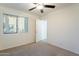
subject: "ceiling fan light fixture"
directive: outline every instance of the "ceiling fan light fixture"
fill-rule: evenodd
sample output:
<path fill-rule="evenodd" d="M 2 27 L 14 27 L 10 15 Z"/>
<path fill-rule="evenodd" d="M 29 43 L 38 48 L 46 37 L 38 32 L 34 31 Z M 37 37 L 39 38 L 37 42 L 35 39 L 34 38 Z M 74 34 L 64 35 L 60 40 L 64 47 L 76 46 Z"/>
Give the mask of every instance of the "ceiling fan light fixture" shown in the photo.
<path fill-rule="evenodd" d="M 37 9 L 41 9 L 45 8 L 41 5 L 37 6 Z"/>

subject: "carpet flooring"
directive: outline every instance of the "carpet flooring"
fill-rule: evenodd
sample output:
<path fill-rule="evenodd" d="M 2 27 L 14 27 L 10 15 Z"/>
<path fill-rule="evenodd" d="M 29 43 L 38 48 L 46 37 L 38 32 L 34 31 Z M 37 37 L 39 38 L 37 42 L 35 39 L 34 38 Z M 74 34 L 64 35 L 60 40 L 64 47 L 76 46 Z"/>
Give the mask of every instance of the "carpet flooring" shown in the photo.
<path fill-rule="evenodd" d="M 57 47 L 53 45 L 50 45 L 44 42 L 37 42 L 39 43 L 34 43 L 27 45 L 25 45 L 13 48 L 1 51 L 0 52 L 0 56 L 78 56 L 78 54 L 76 54 L 67 50 Z"/>

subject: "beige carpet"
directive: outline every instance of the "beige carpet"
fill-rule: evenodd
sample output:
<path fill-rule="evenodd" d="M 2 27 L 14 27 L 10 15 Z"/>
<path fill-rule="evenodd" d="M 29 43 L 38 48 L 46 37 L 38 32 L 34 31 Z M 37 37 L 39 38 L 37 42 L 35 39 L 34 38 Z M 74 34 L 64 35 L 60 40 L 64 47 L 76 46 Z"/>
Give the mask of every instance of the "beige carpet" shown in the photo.
<path fill-rule="evenodd" d="M 50 45 L 46 43 L 42 42 L 37 42 L 39 43 L 33 43 L 29 45 L 25 45 L 14 48 L 9 49 L 2 51 L 0 51 L 0 55 L 3 56 L 79 56 L 76 54 L 71 52 L 60 48 L 52 45 Z"/>

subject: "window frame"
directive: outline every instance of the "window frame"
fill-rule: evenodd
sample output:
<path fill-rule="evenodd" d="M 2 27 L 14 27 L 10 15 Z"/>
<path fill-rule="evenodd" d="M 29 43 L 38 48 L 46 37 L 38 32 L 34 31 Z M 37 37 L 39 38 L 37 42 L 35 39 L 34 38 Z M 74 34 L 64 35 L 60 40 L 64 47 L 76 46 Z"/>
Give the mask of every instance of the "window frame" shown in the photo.
<path fill-rule="evenodd" d="M 6 34 L 13 34 L 20 33 L 24 33 L 28 32 L 28 17 L 20 16 L 8 14 L 5 14 L 4 12 L 3 17 L 3 33 Z M 16 32 L 5 32 L 4 29 L 5 24 L 4 23 L 4 19 L 5 15 L 14 16 L 16 17 Z M 27 24 L 27 31 L 22 32 L 18 32 L 19 27 L 18 29 L 19 24 L 18 26 L 19 18 L 19 17 L 23 17 L 24 19 L 27 18 L 26 21 L 27 21 L 26 26 Z M 25 23 L 25 22 L 24 21 L 24 23 Z M 25 26 L 25 25 L 24 24 L 24 26 Z"/>

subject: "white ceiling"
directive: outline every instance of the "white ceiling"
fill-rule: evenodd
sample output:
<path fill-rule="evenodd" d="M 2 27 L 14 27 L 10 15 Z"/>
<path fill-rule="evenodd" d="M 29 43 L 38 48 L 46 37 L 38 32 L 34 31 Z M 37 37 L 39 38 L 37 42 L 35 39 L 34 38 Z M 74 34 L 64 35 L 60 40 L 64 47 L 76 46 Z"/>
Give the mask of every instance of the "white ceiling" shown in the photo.
<path fill-rule="evenodd" d="M 3 6 L 16 9 L 23 11 L 24 11 L 35 14 L 39 16 L 42 16 L 52 12 L 54 12 L 54 11 L 67 6 L 72 5 L 72 3 L 43 3 L 46 4 L 55 5 L 57 7 L 55 9 L 45 8 L 44 9 L 44 13 L 42 13 L 37 9 L 36 9 L 32 11 L 29 11 L 27 10 L 35 6 L 33 3 L 0 3 L 0 6 Z"/>

